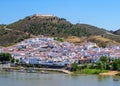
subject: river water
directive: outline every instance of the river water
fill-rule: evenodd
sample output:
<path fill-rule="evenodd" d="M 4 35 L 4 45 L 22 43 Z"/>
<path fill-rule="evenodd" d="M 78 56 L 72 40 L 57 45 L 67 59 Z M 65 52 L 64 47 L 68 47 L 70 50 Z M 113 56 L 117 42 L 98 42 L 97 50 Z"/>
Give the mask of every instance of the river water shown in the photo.
<path fill-rule="evenodd" d="M 1 72 L 0 75 L 0 86 L 120 86 L 120 79 L 118 76 L 117 78 L 118 78 L 119 81 L 113 81 L 113 78 L 116 78 L 116 77 L 108 76 L 91 75 L 82 75 L 74 76 L 66 74 L 58 73 L 43 74 L 37 73 L 27 73 L 11 72 Z"/>

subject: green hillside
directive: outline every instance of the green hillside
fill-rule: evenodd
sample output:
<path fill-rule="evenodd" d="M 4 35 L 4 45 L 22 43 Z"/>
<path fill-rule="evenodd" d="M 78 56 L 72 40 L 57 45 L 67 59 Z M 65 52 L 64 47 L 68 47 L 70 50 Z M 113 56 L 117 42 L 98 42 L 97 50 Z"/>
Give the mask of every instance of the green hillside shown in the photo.
<path fill-rule="evenodd" d="M 29 36 L 29 35 L 22 32 L 13 30 L 6 28 L 5 24 L 4 26 L 2 25 L 0 25 L 0 46 L 7 46 L 12 45 L 23 40 L 30 37 Z"/>
<path fill-rule="evenodd" d="M 73 24 L 67 21 L 66 20 L 66 19 L 56 17 L 52 16 L 54 17 L 50 17 L 34 16 L 29 16 L 25 18 L 9 25 L 7 27 L 14 30 L 18 30 L 29 33 L 35 35 L 44 34 L 42 35 L 55 36 L 63 36 L 61 37 L 65 36 L 72 35 L 81 37 L 82 36 L 99 35 L 104 33 L 104 30 L 90 25 L 84 24 L 77 24 L 73 25 Z"/>
<path fill-rule="evenodd" d="M 108 31 L 104 29 L 103 29 L 93 26 L 86 24 L 73 24 L 68 21 L 67 20 L 63 18 L 59 18 L 55 16 L 38 16 L 34 15 L 32 16 L 28 16 L 25 18 L 11 24 L 7 25 L 0 25 L 0 45 L 4 46 L 13 44 L 21 41 L 27 38 L 34 36 L 40 35 L 51 36 L 55 37 L 56 36 L 63 37 L 64 39 L 68 37 L 69 36 L 83 37 L 87 37 L 87 38 L 91 36 L 96 36 L 98 35 L 103 37 L 106 38 L 117 41 L 118 42 L 120 42 L 120 36 L 116 35 L 115 34 Z"/>

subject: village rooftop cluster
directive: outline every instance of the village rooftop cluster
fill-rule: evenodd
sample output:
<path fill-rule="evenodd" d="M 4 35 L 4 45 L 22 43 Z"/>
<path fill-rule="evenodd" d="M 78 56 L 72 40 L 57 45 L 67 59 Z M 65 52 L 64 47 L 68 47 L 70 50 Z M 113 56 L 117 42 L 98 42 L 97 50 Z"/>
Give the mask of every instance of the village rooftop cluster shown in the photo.
<path fill-rule="evenodd" d="M 120 56 L 120 46 L 115 46 L 115 45 L 104 48 L 98 47 L 95 43 L 87 42 L 83 45 L 76 45 L 72 43 L 66 42 L 62 42 L 55 40 L 53 39 L 55 38 L 49 37 L 39 36 L 39 37 L 27 39 L 13 46 L 7 47 L 0 47 L 0 52 L 10 53 L 15 59 L 19 59 L 21 63 L 26 64 L 36 64 L 45 65 L 49 65 L 54 66 L 52 65 L 61 66 L 66 66 L 71 64 L 75 62 L 79 63 L 77 64 L 82 64 L 87 62 L 88 63 L 97 62 L 101 56 L 106 56 L 110 58 L 110 59 L 115 58 L 119 58 Z"/>

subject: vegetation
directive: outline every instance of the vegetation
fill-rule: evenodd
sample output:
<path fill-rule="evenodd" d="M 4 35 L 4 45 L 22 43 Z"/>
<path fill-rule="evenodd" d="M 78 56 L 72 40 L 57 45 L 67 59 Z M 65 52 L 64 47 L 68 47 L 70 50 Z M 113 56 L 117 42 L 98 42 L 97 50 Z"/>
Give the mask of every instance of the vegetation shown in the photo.
<path fill-rule="evenodd" d="M 1 26 L 0 29 L 0 46 L 9 46 L 21 41 L 24 41 L 22 40 L 26 39 L 30 37 L 28 33 L 27 35 L 26 33 L 14 30 L 9 30 L 11 29 L 6 28 L 6 26 Z"/>
<path fill-rule="evenodd" d="M 81 37 L 73 36 L 68 36 L 66 39 L 66 41 L 73 43 L 79 43 L 83 41 L 79 38 Z"/>
<path fill-rule="evenodd" d="M 16 64 L 19 64 L 19 59 L 15 59 Z"/>
<path fill-rule="evenodd" d="M 63 42 L 63 38 L 58 37 L 54 37 L 54 41 L 55 40 L 62 42 Z"/>
<path fill-rule="evenodd" d="M 104 48 L 108 45 L 110 45 L 114 44 L 118 45 L 119 43 L 116 42 L 107 38 L 105 38 L 101 36 L 91 36 L 87 39 L 90 41 L 97 43 L 98 45 L 99 46 Z"/>
<path fill-rule="evenodd" d="M 102 70 L 100 71 L 110 69 L 109 66 L 109 61 L 108 57 L 104 56 L 102 56 L 96 64 L 96 68 Z"/>
<path fill-rule="evenodd" d="M 14 63 L 15 61 L 15 59 L 13 57 L 11 60 L 11 63 Z"/>
<path fill-rule="evenodd" d="M 105 56 L 101 56 L 101 57 L 97 63 L 89 64 L 83 64 L 82 66 L 80 65 L 79 67 L 77 63 L 73 63 L 72 66 L 72 70 L 71 71 L 75 72 L 73 73 L 78 73 L 93 74 L 97 74 L 105 72 L 108 72 L 110 70 L 115 70 L 120 71 L 120 59 L 115 59 L 111 60 L 107 57 Z"/>
<path fill-rule="evenodd" d="M 79 71 L 80 68 L 79 67 L 77 63 L 73 63 L 72 66 L 72 71 Z"/>
<path fill-rule="evenodd" d="M 102 71 L 99 69 L 87 69 L 87 68 L 83 70 L 83 73 L 88 74 L 98 74 L 104 72 L 108 72 L 108 70 L 102 70 Z"/>
<path fill-rule="evenodd" d="M 113 70 L 117 70 L 120 71 L 120 59 L 117 59 L 113 60 L 112 64 L 112 68 Z"/>
<path fill-rule="evenodd" d="M 91 36 L 98 36 L 98 35 L 102 37 L 103 38 L 112 39 L 109 41 L 110 40 L 102 41 L 104 40 L 102 39 L 95 38 L 93 39 L 85 39 L 90 41 L 98 43 L 99 45 L 104 47 L 110 43 L 115 43 L 111 41 L 114 40 L 118 42 L 120 42 L 120 35 L 116 35 L 117 31 L 116 33 L 108 31 L 104 29 L 89 25 L 85 24 L 72 24 L 69 22 L 65 20 L 67 19 L 55 17 L 47 17 L 33 16 L 29 16 L 25 18 L 11 24 L 7 25 L 0 25 L 0 45 L 5 46 L 7 46 L 12 45 L 16 43 L 24 40 L 25 39 L 29 38 L 33 36 L 42 35 L 49 36 L 60 37 L 66 38 L 70 36 L 75 36 L 79 38 L 87 37 L 88 38 Z M 62 41 L 61 38 L 60 40 Z M 99 40 L 103 40 L 101 41 Z M 79 42 L 78 40 L 77 42 Z"/>
<path fill-rule="evenodd" d="M 11 62 L 13 59 L 14 58 L 10 55 L 12 54 L 6 53 L 0 53 L 0 62 L 4 63 L 5 62 Z"/>

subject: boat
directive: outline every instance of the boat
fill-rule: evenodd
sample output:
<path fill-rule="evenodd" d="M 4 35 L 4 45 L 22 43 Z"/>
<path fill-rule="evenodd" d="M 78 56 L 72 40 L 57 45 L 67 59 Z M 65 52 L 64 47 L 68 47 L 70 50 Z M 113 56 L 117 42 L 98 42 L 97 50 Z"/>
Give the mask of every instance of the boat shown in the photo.
<path fill-rule="evenodd" d="M 8 69 L 10 68 L 4 70 L 7 72 L 13 72 L 13 69 Z"/>
<path fill-rule="evenodd" d="M 41 74 L 48 74 L 48 72 L 43 70 L 42 69 Z"/>
<path fill-rule="evenodd" d="M 33 69 L 31 69 L 26 72 L 28 73 L 35 73 L 37 72 Z"/>
<path fill-rule="evenodd" d="M 17 71 L 19 72 L 25 72 L 25 70 L 21 69 L 19 70 Z"/>

